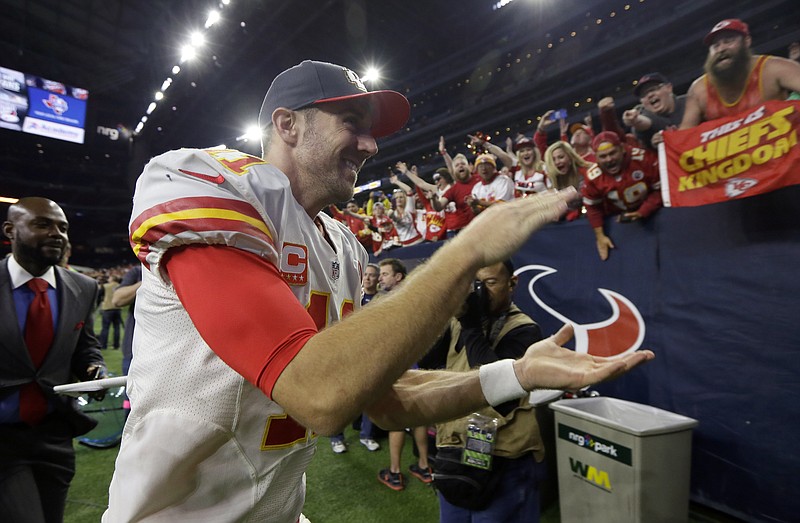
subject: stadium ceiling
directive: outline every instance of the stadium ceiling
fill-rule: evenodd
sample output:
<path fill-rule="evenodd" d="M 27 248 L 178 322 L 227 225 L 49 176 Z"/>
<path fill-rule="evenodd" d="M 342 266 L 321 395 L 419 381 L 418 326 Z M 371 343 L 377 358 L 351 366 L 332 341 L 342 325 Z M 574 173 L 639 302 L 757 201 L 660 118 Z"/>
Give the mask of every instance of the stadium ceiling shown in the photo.
<path fill-rule="evenodd" d="M 502 140 L 518 132 L 531 132 L 537 116 L 549 108 L 566 107 L 575 119 L 591 112 L 600 96 L 615 95 L 619 107 L 632 104 L 631 84 L 642 74 L 656 70 L 667 74 L 681 93 L 700 72 L 705 51 L 701 38 L 720 18 L 741 17 L 750 24 L 756 50 L 785 56 L 787 43 L 800 39 L 800 1 L 691 0 L 516 0 L 497 10 L 494 0 L 401 1 L 333 0 L 135 0 L 0 0 L 0 66 L 86 89 L 89 95 L 85 144 L 78 145 L 0 129 L 0 196 L 47 195 L 62 204 L 73 219 L 73 231 L 80 245 L 77 255 L 103 253 L 113 257 L 124 238 L 134 179 L 149 157 L 176 147 L 207 147 L 223 143 L 258 155 L 257 145 L 236 140 L 255 119 L 265 90 L 276 73 L 305 59 L 333 61 L 362 73 L 371 65 L 381 68 L 382 78 L 370 88 L 390 88 L 404 92 L 412 102 L 412 116 L 407 129 L 380 142 L 381 153 L 366 166 L 361 179 L 385 178 L 387 167 L 400 160 L 434 169 L 438 136 L 444 135 L 453 149 L 463 149 L 465 133 L 481 130 Z M 206 36 L 194 60 L 181 63 L 181 49 L 195 30 Z M 131 134 L 168 77 L 172 81 L 138 135 Z M 211 9 L 218 9 L 221 18 L 210 28 L 203 28 Z M 171 72 L 180 63 L 181 73 Z"/>

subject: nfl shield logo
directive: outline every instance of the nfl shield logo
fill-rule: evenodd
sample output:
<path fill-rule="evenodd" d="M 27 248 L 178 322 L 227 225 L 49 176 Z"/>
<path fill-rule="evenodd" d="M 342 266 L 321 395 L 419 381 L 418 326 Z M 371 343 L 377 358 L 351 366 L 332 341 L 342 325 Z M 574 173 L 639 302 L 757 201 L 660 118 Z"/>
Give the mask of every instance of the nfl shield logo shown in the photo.
<path fill-rule="evenodd" d="M 331 276 L 333 280 L 338 280 L 340 276 L 340 266 L 339 262 L 335 260 L 336 261 L 332 261 L 332 269 Z"/>

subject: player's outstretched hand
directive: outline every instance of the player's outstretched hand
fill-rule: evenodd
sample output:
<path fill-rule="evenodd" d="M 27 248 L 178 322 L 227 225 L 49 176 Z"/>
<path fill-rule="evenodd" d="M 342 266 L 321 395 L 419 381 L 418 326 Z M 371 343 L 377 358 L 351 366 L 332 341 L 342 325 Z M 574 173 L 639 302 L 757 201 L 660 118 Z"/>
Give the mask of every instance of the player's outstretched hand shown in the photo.
<path fill-rule="evenodd" d="M 607 380 L 618 377 L 639 365 L 654 358 L 654 353 L 648 350 L 638 351 L 620 356 L 608 357 L 599 357 L 573 351 L 561 346 L 573 337 L 573 326 L 566 324 L 556 334 L 529 347 L 525 355 L 515 362 L 515 371 L 521 385 L 527 390 L 541 389 L 576 390 Z"/>
<path fill-rule="evenodd" d="M 546 224 L 553 222 L 566 212 L 568 202 L 578 198 L 578 193 L 573 187 L 558 191 L 551 191 L 540 193 L 532 197 L 513 200 L 509 202 L 490 206 L 478 216 L 457 236 L 452 241 L 452 245 L 477 262 L 477 267 L 484 267 L 505 260 L 518 250 L 531 234 Z"/>

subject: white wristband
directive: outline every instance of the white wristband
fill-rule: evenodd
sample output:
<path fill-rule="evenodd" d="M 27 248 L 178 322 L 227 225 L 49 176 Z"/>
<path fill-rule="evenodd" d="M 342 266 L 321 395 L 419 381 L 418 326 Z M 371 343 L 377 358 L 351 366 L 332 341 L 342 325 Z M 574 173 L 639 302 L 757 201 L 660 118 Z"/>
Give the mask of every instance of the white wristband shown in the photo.
<path fill-rule="evenodd" d="M 521 398 L 528 394 L 518 381 L 513 365 L 515 360 L 509 359 L 505 359 L 481 366 L 479 370 L 479 376 L 483 394 L 490 406 L 496 406 L 510 400 Z"/>

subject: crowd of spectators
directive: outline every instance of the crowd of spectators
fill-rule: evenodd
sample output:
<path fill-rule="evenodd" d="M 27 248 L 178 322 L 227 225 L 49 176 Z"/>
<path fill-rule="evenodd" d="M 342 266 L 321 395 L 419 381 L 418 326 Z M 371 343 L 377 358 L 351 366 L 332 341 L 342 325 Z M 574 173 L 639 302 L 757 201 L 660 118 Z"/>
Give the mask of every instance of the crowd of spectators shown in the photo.
<path fill-rule="evenodd" d="M 731 109 L 721 112 L 715 108 L 740 94 L 735 111 L 746 109 L 741 103 L 741 97 L 750 99 L 750 105 L 766 100 L 791 98 L 798 95 L 785 87 L 800 83 L 800 74 L 795 66 L 800 56 L 800 44 L 794 43 L 788 48 L 789 60 L 750 53 L 751 40 L 747 23 L 732 19 L 720 22 L 708 34 L 704 42 L 709 48 L 704 75 L 697 80 L 687 94 L 676 94 L 668 77 L 660 72 L 644 73 L 632 90 L 639 104 L 618 110 L 612 97 L 604 97 L 596 104 L 600 125 L 596 127 L 591 115 L 572 123 L 567 122 L 566 111 L 553 109 L 540 116 L 534 134 L 506 137 L 505 148 L 491 142 L 491 137 L 478 132 L 466 136 L 468 150 L 451 156 L 442 136 L 438 145 L 444 166 L 436 169 L 430 179 L 399 161 L 388 179 L 394 188 L 389 198 L 380 189 L 370 192 L 365 201 L 350 200 L 344 212 L 332 205 L 330 214 L 347 224 L 372 256 L 379 257 L 394 249 L 423 242 L 436 242 L 452 237 L 489 206 L 517 198 L 534 197 L 543 191 L 573 187 L 582 195 L 582 200 L 574 202 L 562 221 L 573 221 L 585 215 L 595 234 L 598 254 L 605 261 L 615 243 L 604 233 L 603 221 L 614 216 L 619 222 L 632 222 L 648 218 L 661 207 L 657 149 L 663 131 L 694 126 L 706 120 L 731 114 Z M 548 125 L 559 124 L 559 140 L 548 144 Z M 705 85 L 718 86 L 721 103 L 713 93 L 707 109 Z M 760 81 L 775 86 L 758 92 L 749 86 Z"/>
<path fill-rule="evenodd" d="M 392 250 L 427 242 L 438 242 L 458 234 L 471 220 L 489 208 L 517 198 L 537 198 L 541 192 L 572 187 L 582 195 L 561 221 L 574 221 L 585 215 L 595 234 L 598 253 L 604 261 L 615 244 L 604 232 L 604 219 L 615 216 L 622 222 L 633 222 L 650 217 L 661 205 L 656 148 L 663 130 L 696 125 L 702 121 L 733 113 L 724 102 L 732 98 L 731 86 L 744 85 L 735 107 L 736 112 L 768 99 L 786 99 L 790 92 L 800 90 L 800 68 L 793 62 L 749 55 L 750 39 L 747 25 L 737 19 L 718 23 L 705 38 L 710 52 L 705 75 L 695 82 L 687 95 L 676 96 L 667 77 L 659 72 L 645 73 L 633 89 L 641 104 L 624 110 L 620 124 L 613 99 L 606 97 L 598 102 L 600 129 L 595 129 L 591 117 L 569 125 L 562 111 L 552 109 L 541 116 L 535 134 L 507 137 L 504 149 L 480 134 L 468 135 L 470 158 L 465 152 L 451 156 L 442 137 L 438 144 L 444 166 L 437 169 L 427 181 L 414 167 L 398 161 L 388 181 L 394 186 L 390 194 L 374 189 L 365 201 L 350 200 L 343 209 L 330 205 L 330 215 L 346 224 L 363 246 L 377 258 Z M 120 348 L 121 308 L 132 303 L 141 277 L 141 266 L 129 265 L 91 271 L 87 274 L 97 282 L 98 298 L 93 302 L 103 316 L 100 348 L 107 348 L 110 333 L 114 350 Z M 406 270 L 398 260 L 385 259 L 378 265 L 365 268 L 363 305 L 378 296 L 377 280 L 384 294 L 405 280 Z M 491 288 L 501 283 L 505 293 L 492 313 L 503 318 L 515 311 L 509 298 L 516 282 L 511 268 L 498 265 L 484 269 L 480 281 Z M 390 466 L 379 473 L 379 480 L 393 490 L 402 490 L 405 482 L 399 462 L 405 437 L 404 431 L 389 432 Z M 432 480 L 427 451 L 427 426 L 412 428 L 419 460 L 408 468 L 412 475 L 429 484 Z M 362 415 L 360 441 L 369 451 L 380 450 L 367 417 Z M 491 361 L 470 361 L 484 347 L 476 343 L 464 353 L 463 370 Z M 462 318 L 454 333 L 482 328 L 483 317 L 474 322 Z M 333 451 L 340 454 L 347 450 L 341 433 L 331 440 Z M 547 125 L 559 123 L 559 139 L 548 144 Z M 541 334 L 528 333 L 520 347 L 526 347 Z M 789 48 L 793 60 L 800 60 L 800 44 Z M 727 71 L 737 67 L 748 73 L 743 78 Z M 131 358 L 129 347 L 122 372 L 126 372 Z M 755 81 L 765 87 L 757 92 L 749 86 Z M 68 254 L 58 264 L 69 269 Z M 131 289 L 124 297 L 117 291 Z M 534 324 L 528 319 L 521 327 Z"/>

